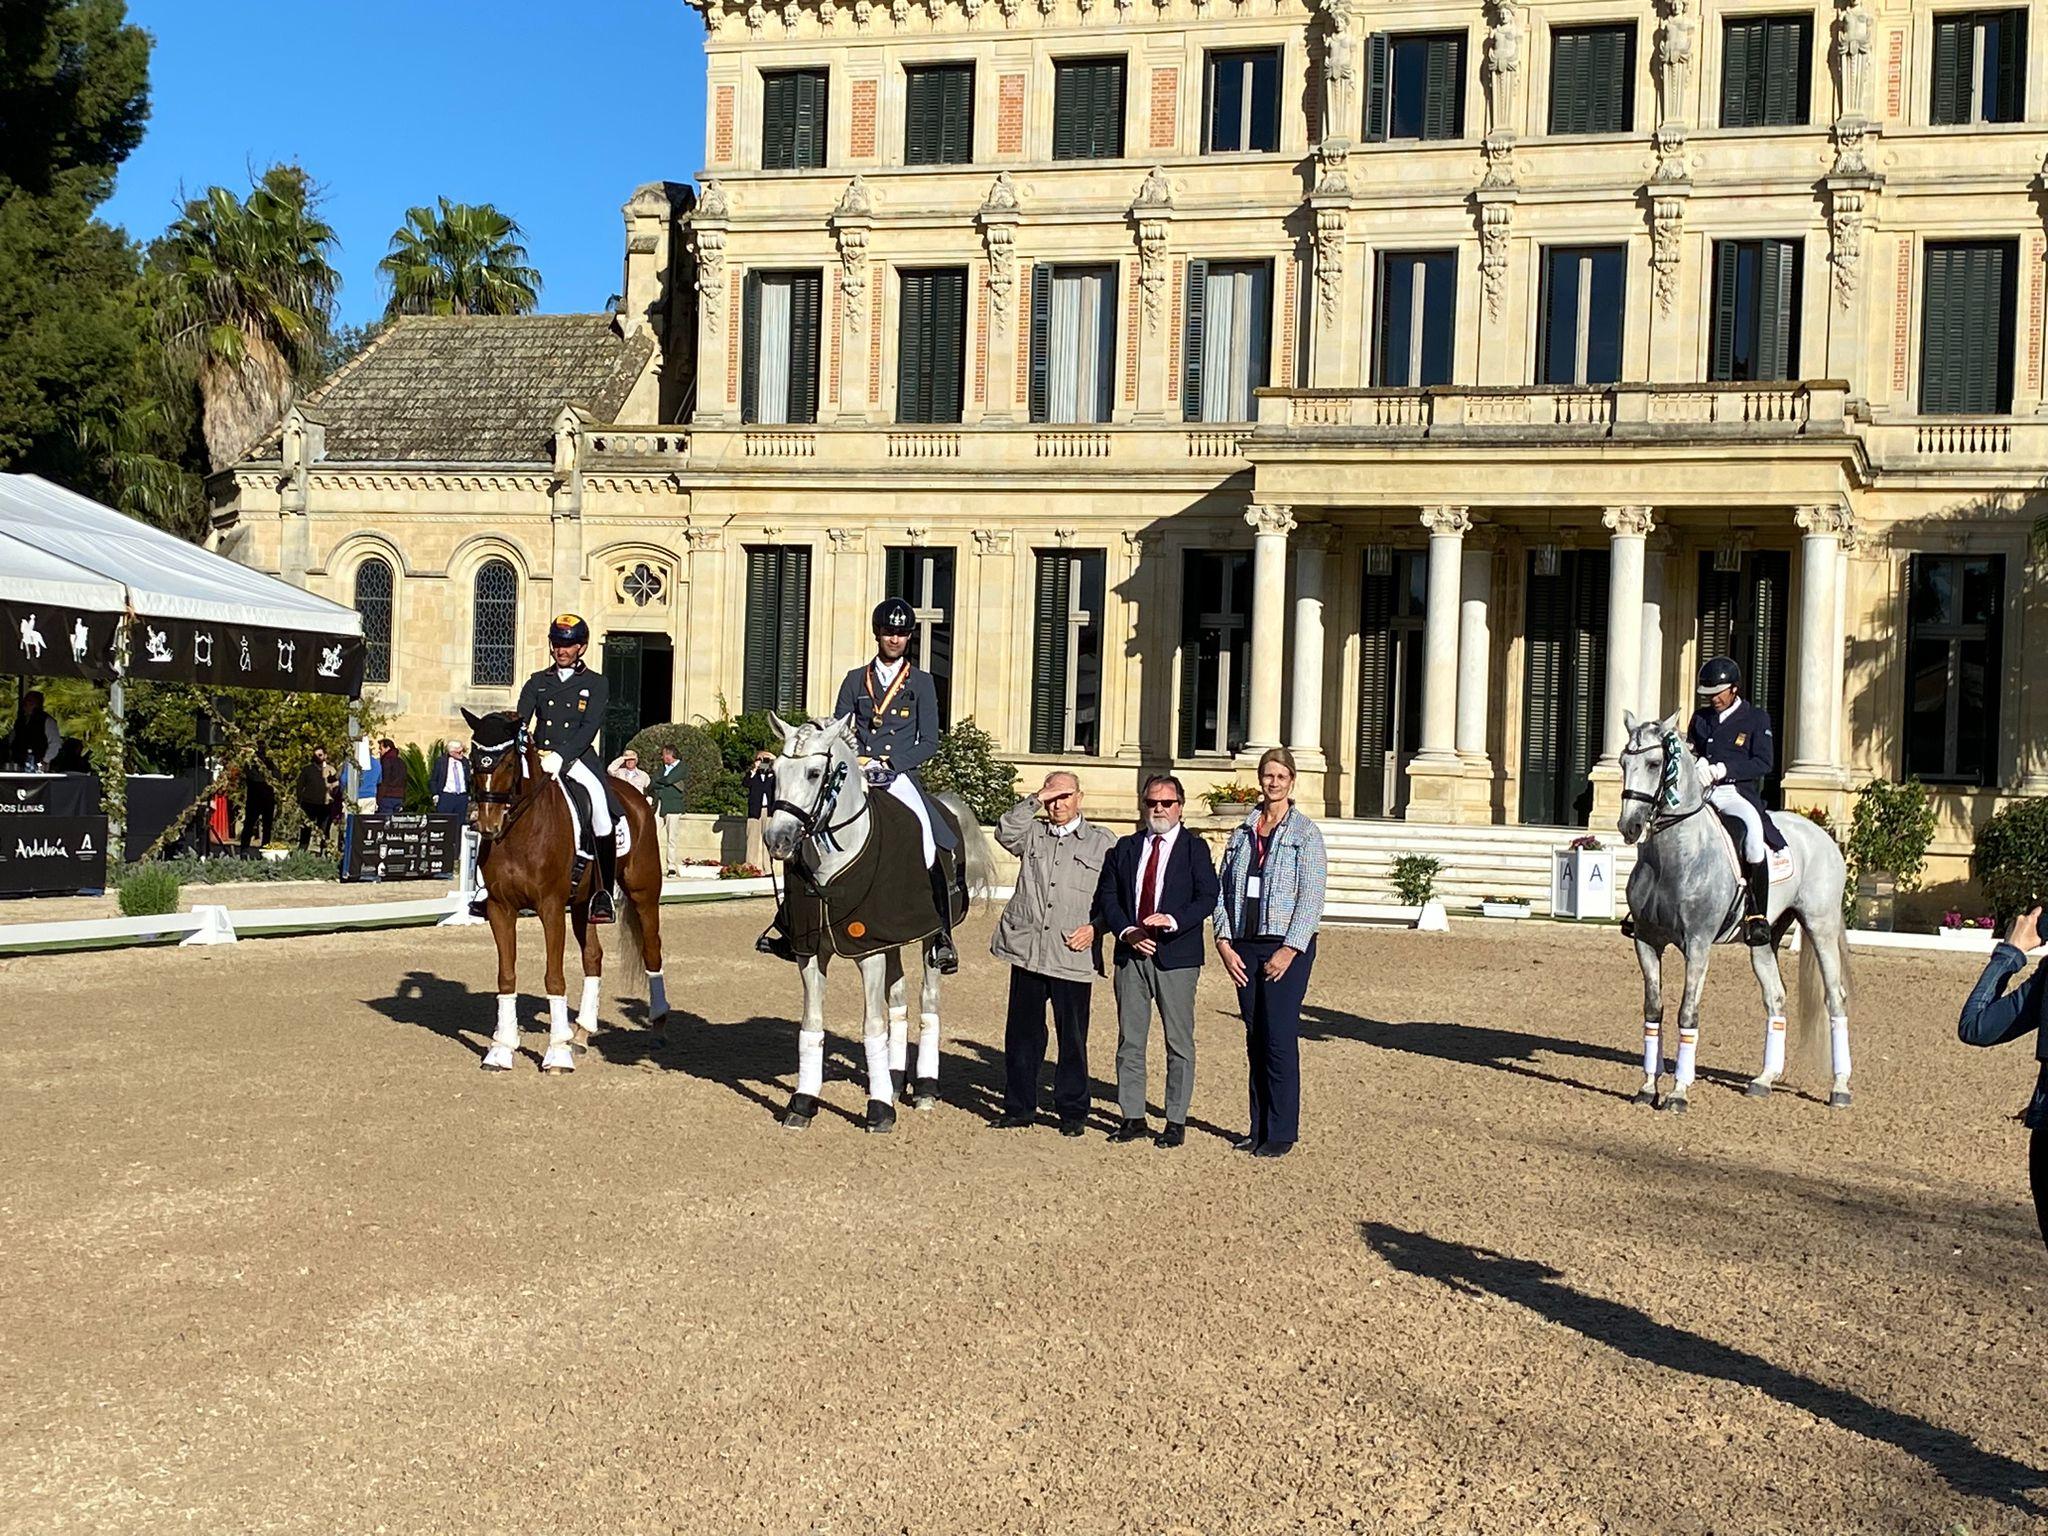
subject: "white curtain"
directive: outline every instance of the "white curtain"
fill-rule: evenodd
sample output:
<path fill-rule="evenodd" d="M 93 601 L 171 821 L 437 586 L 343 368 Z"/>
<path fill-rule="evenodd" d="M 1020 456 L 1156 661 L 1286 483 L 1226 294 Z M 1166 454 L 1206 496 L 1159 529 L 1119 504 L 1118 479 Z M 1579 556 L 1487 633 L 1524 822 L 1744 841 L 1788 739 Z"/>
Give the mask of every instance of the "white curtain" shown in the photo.
<path fill-rule="evenodd" d="M 1102 388 L 1105 378 L 1103 324 L 1104 276 L 1098 271 L 1055 273 L 1052 283 L 1048 347 L 1048 420 L 1053 423 L 1092 423 L 1102 420 Z"/>
<path fill-rule="evenodd" d="M 1212 422 L 1240 422 L 1254 419 L 1252 391 L 1263 380 L 1270 312 L 1270 269 L 1264 263 L 1211 267 L 1206 275 L 1202 370 L 1201 419 Z"/>
<path fill-rule="evenodd" d="M 788 276 L 764 277 L 760 284 L 757 350 L 756 418 L 759 423 L 779 424 L 788 422 L 791 312 L 793 281 Z"/>

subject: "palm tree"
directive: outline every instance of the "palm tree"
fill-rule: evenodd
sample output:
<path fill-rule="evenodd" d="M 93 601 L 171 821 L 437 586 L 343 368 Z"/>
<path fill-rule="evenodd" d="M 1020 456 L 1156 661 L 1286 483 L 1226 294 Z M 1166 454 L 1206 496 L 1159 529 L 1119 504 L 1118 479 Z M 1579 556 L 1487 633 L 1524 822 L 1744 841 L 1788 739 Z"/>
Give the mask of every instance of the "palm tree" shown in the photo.
<path fill-rule="evenodd" d="M 529 313 L 536 307 L 541 283 L 540 273 L 528 265 L 520 225 L 490 204 L 460 204 L 441 197 L 437 209 L 411 207 L 379 267 L 392 286 L 386 317 L 413 314 L 462 315 L 501 315 Z"/>
<path fill-rule="evenodd" d="M 318 194 L 309 176 L 298 166 L 276 165 L 264 172 L 245 200 L 219 185 L 190 202 L 151 252 L 159 332 L 169 351 L 196 363 L 208 459 L 214 471 L 236 461 L 282 419 L 298 386 L 317 370 L 340 278 L 327 257 L 337 242 L 333 229 L 313 210 Z"/>

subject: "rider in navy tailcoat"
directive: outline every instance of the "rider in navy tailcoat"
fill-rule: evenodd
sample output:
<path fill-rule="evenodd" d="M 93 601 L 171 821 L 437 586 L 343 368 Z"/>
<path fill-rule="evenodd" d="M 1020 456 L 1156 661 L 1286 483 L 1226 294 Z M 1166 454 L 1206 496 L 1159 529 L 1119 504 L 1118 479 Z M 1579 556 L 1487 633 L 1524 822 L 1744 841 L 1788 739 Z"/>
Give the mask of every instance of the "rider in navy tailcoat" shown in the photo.
<path fill-rule="evenodd" d="M 1753 945 L 1769 944 L 1769 852 L 1786 846 L 1763 801 L 1761 785 L 1776 765 L 1772 722 L 1767 712 L 1741 696 L 1742 670 L 1731 658 L 1715 657 L 1702 665 L 1696 691 L 1703 701 L 1692 718 L 1686 738 L 1697 756 L 1709 764 L 1714 782 L 1706 796 L 1717 811 L 1743 826 L 1741 853 L 1747 891 L 1746 941 Z"/>
<path fill-rule="evenodd" d="M 612 923 L 616 857 L 611 808 L 596 745 L 605 720 L 608 695 L 605 679 L 582 662 L 589 638 L 588 624 L 578 615 L 564 614 L 555 617 L 548 635 L 554 664 L 529 676 L 518 698 L 518 716 L 522 723 L 537 720 L 537 743 L 543 751 L 543 770 L 574 781 L 585 791 L 590 849 L 578 848 L 571 878 L 572 891 L 583 876 L 593 850 L 599 870 L 587 907 L 591 923 Z"/>

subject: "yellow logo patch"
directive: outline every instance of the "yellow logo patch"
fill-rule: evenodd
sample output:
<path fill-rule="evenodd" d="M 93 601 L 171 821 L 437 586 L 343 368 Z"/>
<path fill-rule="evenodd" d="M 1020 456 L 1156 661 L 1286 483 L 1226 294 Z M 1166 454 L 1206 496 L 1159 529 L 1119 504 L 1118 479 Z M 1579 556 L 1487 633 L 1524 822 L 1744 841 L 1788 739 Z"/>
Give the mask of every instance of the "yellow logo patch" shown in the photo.
<path fill-rule="evenodd" d="M 1734 740 L 1737 747 L 1746 747 L 1748 738 L 1747 733 L 1738 733 Z"/>

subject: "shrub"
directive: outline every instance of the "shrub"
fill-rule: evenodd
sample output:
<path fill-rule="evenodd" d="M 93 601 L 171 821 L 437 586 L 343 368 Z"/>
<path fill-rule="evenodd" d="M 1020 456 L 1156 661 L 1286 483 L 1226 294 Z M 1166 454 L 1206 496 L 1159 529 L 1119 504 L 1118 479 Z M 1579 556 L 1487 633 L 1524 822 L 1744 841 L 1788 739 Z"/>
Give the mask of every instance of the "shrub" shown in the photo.
<path fill-rule="evenodd" d="M 673 745 L 684 770 L 685 812 L 730 815 L 744 815 L 744 789 L 739 776 L 728 769 L 707 727 L 673 722 L 647 727 L 633 736 L 626 746 L 638 753 L 643 771 L 651 773 L 660 765 L 660 748 Z"/>
<path fill-rule="evenodd" d="M 405 767 L 407 778 L 406 790 L 402 804 L 405 812 L 411 814 L 423 814 L 433 811 L 435 798 L 430 779 L 430 765 L 420 745 L 416 743 L 408 743 L 401 750 L 401 759 Z"/>
<path fill-rule="evenodd" d="M 131 873 L 146 869 L 165 869 L 181 884 L 212 884 L 254 882 L 328 881 L 338 879 L 338 862 L 336 856 L 296 850 L 279 860 L 225 857 L 208 859 L 186 858 L 153 861 L 145 865 L 130 866 Z"/>
<path fill-rule="evenodd" d="M 2048 798 L 2031 798 L 2012 803 L 1990 818 L 1977 834 L 1971 858 L 1971 874 L 1989 900 L 2001 927 L 2048 893 Z"/>
<path fill-rule="evenodd" d="M 995 738 L 975 724 L 972 716 L 962 719 L 942 735 L 937 752 L 919 774 L 926 788 L 934 793 L 949 792 L 960 796 L 983 824 L 994 822 L 1017 801 L 1017 775 L 1013 766 L 997 758 Z"/>
<path fill-rule="evenodd" d="M 174 914 L 179 911 L 181 887 L 177 874 L 163 864 L 151 864 L 132 868 L 120 882 L 118 888 L 119 908 L 123 916 L 134 917 Z"/>
<path fill-rule="evenodd" d="M 1391 866 L 1391 877 L 1398 898 L 1402 905 L 1419 907 L 1434 898 L 1436 878 L 1443 868 L 1438 860 L 1429 856 L 1411 853 L 1398 857 Z"/>
<path fill-rule="evenodd" d="M 1221 813 L 1226 807 L 1251 805 L 1259 802 L 1260 794 L 1258 786 L 1236 783 L 1216 786 L 1204 792 L 1201 796 L 1212 815 Z"/>
<path fill-rule="evenodd" d="M 1901 784 L 1874 779 L 1858 792 L 1845 852 L 1854 871 L 1887 871 L 1895 877 L 1899 892 L 1916 890 L 1937 823 L 1930 795 L 1922 782 L 1912 778 Z"/>
<path fill-rule="evenodd" d="M 783 744 L 766 711 L 758 711 L 733 717 L 724 697 L 721 693 L 718 697 L 719 715 L 714 718 L 700 718 L 697 723 L 715 747 L 725 768 L 743 779 L 757 753 L 762 750 L 779 753 Z"/>

